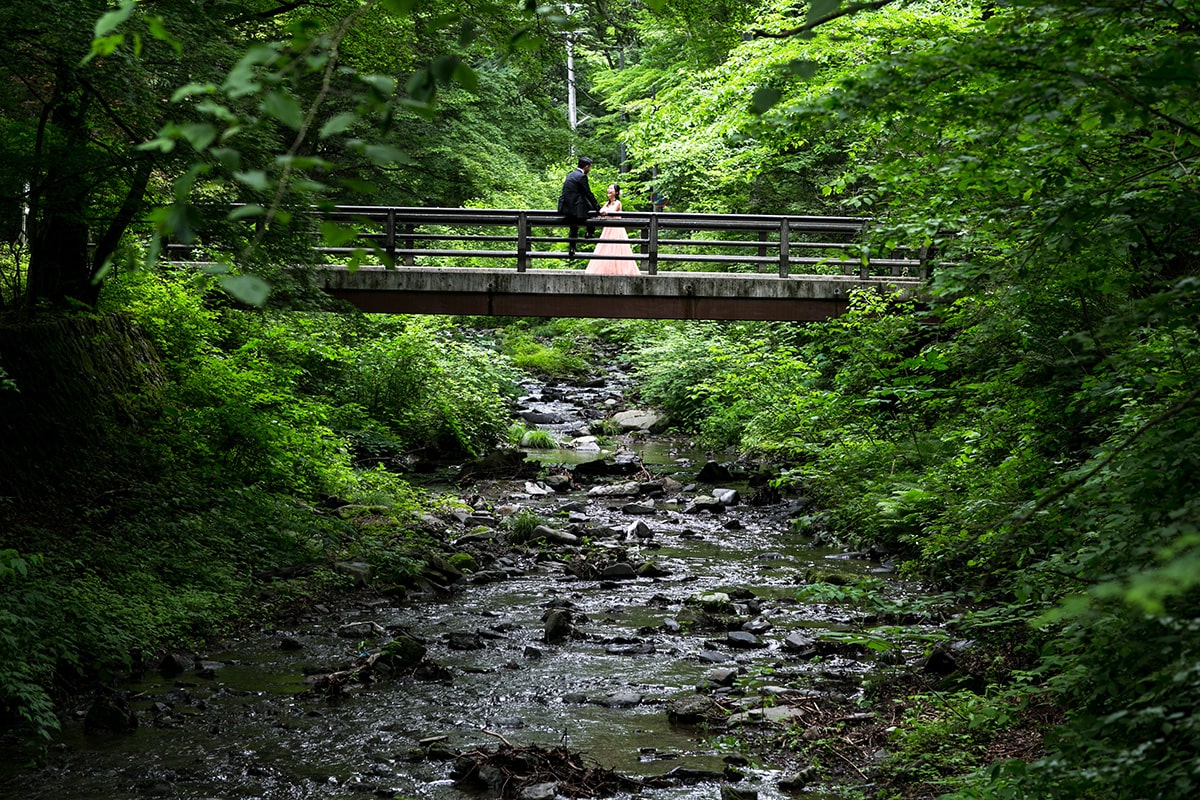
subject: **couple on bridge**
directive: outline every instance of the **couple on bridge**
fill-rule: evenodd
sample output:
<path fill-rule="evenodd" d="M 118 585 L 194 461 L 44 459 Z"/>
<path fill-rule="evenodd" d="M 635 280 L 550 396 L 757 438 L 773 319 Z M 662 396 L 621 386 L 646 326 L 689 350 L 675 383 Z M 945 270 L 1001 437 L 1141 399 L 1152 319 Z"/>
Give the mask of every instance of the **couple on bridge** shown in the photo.
<path fill-rule="evenodd" d="M 607 202 L 601 207 L 592 192 L 587 177 L 592 167 L 592 159 L 582 155 L 578 161 L 578 166 L 566 176 L 558 202 L 558 212 L 566 217 L 570 226 L 568 252 L 569 258 L 573 260 L 580 229 L 592 215 L 614 216 L 622 210 L 619 185 L 612 183 L 606 189 Z M 618 226 L 604 226 L 585 272 L 590 274 L 633 275 L 640 274 L 629 243 L 626 228 Z M 587 224 L 585 238 L 593 238 L 595 227 Z"/>

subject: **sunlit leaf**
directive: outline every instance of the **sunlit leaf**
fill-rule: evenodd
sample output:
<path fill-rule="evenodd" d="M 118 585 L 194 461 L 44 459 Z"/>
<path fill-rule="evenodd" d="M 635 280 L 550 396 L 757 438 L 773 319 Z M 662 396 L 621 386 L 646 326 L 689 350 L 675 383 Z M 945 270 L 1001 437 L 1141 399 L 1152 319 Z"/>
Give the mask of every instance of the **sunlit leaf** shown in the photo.
<path fill-rule="evenodd" d="M 241 275 L 224 277 L 220 281 L 222 288 L 232 296 L 238 300 L 249 305 L 260 306 L 264 304 L 270 293 L 271 288 L 270 284 L 254 275 L 243 274 Z"/>
<path fill-rule="evenodd" d="M 345 112 L 336 115 L 325 122 L 321 127 L 319 133 L 319 137 L 323 139 L 344 132 L 352 127 L 359 119 L 358 115 L 350 112 Z"/>

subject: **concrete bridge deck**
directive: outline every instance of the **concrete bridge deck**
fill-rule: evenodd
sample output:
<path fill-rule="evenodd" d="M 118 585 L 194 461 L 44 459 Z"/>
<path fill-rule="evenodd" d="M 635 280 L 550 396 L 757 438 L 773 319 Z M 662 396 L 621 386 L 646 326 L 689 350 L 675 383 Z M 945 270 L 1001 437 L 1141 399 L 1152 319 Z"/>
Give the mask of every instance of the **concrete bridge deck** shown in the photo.
<path fill-rule="evenodd" d="M 909 297 L 921 289 L 923 282 L 914 278 L 862 278 L 855 276 L 780 276 L 754 274 L 673 272 L 634 276 L 595 275 L 573 270 L 509 270 L 474 268 L 396 268 L 363 267 L 353 272 L 346 268 L 322 267 L 315 273 L 318 284 L 328 293 L 370 313 L 482 315 L 495 316 L 814 321 L 837 316 L 847 311 L 850 292 L 855 289 Z"/>

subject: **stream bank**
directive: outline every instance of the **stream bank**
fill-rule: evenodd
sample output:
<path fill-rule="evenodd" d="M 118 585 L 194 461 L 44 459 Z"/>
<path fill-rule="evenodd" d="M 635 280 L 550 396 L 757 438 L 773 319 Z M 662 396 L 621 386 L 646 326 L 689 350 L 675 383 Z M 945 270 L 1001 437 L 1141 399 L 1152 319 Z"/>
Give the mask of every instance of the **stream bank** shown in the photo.
<path fill-rule="evenodd" d="M 913 591 L 893 579 L 880 553 L 846 553 L 794 534 L 792 520 L 808 510 L 802 500 L 781 500 L 756 480 L 756 473 L 697 450 L 687 441 L 636 430 L 588 443 L 593 425 L 624 406 L 622 376 L 617 371 L 587 386 L 529 384 L 516 414 L 576 448 L 529 452 L 428 475 L 464 502 L 460 513 L 429 522 L 447 542 L 446 558 L 419 589 L 402 597 L 366 589 L 346 604 L 315 607 L 301 618 L 202 654 L 172 654 L 157 670 L 122 684 L 120 696 L 141 722 L 132 734 L 89 729 L 83 708 L 52 749 L 46 767 L 31 775 L 4 774 L 5 796 L 28 798 L 242 797 L 311 798 L 360 796 L 454 798 L 481 791 L 512 796 L 579 794 L 574 779 L 547 780 L 528 755 L 562 749 L 565 757 L 632 781 L 614 786 L 620 794 L 642 789 L 664 797 L 711 797 L 717 792 L 773 797 L 797 791 L 819 798 L 822 784 L 866 785 L 872 764 L 883 759 L 888 718 L 859 705 L 865 676 L 917 668 L 938 628 L 924 619 L 888 617 Z M 800 760 L 787 740 L 830 742 L 827 763 Z M 501 769 L 493 760 L 507 746 L 524 759 Z M 514 521 L 522 517 L 539 522 L 516 542 Z"/>

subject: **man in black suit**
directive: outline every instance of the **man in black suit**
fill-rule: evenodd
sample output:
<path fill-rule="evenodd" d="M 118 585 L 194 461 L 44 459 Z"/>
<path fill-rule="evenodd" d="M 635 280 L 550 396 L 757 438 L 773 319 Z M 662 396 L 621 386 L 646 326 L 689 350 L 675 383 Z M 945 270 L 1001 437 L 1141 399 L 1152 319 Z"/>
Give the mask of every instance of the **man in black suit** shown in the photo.
<path fill-rule="evenodd" d="M 558 212 L 566 217 L 570 226 L 569 258 L 574 258 L 576 242 L 580 228 L 588 217 L 599 213 L 599 205 L 590 188 L 587 176 L 592 167 L 592 159 L 583 155 L 578 161 L 578 166 L 566 176 L 558 202 Z M 587 226 L 586 237 L 591 238 L 594 234 L 594 226 Z"/>

